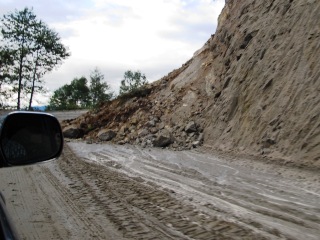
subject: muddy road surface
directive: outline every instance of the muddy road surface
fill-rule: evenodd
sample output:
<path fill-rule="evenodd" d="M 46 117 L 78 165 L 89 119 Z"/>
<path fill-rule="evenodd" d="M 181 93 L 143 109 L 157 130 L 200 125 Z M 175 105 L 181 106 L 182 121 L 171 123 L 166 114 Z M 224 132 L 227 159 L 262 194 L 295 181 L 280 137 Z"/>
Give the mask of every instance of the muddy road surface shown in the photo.
<path fill-rule="evenodd" d="M 52 114 L 53 115 L 59 119 L 59 121 L 70 119 L 73 119 L 79 117 L 79 116 L 84 114 L 88 112 L 90 110 L 83 109 L 85 110 L 74 110 L 58 111 L 49 111 L 48 113 Z"/>
<path fill-rule="evenodd" d="M 177 239 L 320 239 L 320 175 L 315 172 L 242 159 L 237 159 L 214 155 L 213 153 L 194 151 L 176 152 L 160 149 L 144 149 L 130 145 L 88 144 L 81 142 L 68 142 L 61 157 L 57 160 L 31 166 L 1 169 L 0 189 L 6 198 L 7 205 L 17 229 L 22 239 Z"/>

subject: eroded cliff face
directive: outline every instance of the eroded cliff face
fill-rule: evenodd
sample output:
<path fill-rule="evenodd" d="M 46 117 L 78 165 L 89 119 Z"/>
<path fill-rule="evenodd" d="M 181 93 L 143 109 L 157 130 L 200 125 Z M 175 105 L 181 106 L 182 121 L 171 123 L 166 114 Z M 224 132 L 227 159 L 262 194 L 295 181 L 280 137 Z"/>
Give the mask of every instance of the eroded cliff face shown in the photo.
<path fill-rule="evenodd" d="M 310 164 L 319 164 L 320 156 L 320 16 L 320 1 L 289 0 L 261 1 L 229 1 L 221 15 L 220 24 L 215 36 L 210 42 L 210 54 L 213 58 L 210 71 L 213 77 L 207 77 L 206 82 L 219 97 L 212 98 L 208 101 L 209 105 L 206 109 L 205 144 L 224 150 L 237 150 L 252 154 L 263 154 L 297 161 L 308 160 Z"/>
<path fill-rule="evenodd" d="M 170 146 L 175 149 L 183 149 L 195 147 L 202 143 L 211 148 L 224 151 L 269 157 L 297 163 L 304 165 L 320 167 L 320 17 L 320 0 L 240 0 L 236 1 L 228 0 L 220 16 L 218 28 L 216 32 L 201 49 L 196 52 L 191 60 L 158 81 L 149 85 L 147 93 L 124 101 L 116 100 L 103 106 L 98 113 L 90 113 L 74 121 L 64 123 L 69 129 L 75 125 L 82 128 L 85 138 L 94 139 L 100 136 L 106 136 L 112 131 L 112 141 L 120 143 L 131 143 L 152 146 L 158 143 L 159 138 L 168 140 L 163 146 Z"/>

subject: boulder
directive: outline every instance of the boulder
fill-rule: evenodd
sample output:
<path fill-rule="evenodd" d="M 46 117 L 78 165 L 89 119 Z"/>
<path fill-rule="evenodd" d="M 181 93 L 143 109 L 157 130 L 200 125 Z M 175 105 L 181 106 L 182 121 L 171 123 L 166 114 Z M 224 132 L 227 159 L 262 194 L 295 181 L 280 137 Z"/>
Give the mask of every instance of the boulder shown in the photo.
<path fill-rule="evenodd" d="M 153 146 L 158 147 L 165 147 L 169 145 L 173 142 L 173 140 L 171 132 L 166 129 L 164 129 L 159 132 L 155 140 L 153 140 Z"/>
<path fill-rule="evenodd" d="M 65 138 L 69 138 L 73 139 L 80 138 L 84 136 L 84 130 L 80 128 L 75 125 L 71 125 L 66 127 L 63 129 L 63 135 Z"/>
<path fill-rule="evenodd" d="M 116 134 L 113 130 L 109 129 L 104 129 L 100 131 L 97 135 L 98 138 L 102 141 L 109 141 L 113 139 L 116 135 Z"/>

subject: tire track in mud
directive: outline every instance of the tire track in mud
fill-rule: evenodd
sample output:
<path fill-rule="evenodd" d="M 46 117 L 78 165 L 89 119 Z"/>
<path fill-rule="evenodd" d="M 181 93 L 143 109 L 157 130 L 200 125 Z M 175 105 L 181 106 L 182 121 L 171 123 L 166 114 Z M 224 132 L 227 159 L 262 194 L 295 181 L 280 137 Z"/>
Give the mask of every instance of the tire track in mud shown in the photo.
<path fill-rule="evenodd" d="M 55 234 L 54 238 L 58 239 L 61 238 L 60 233 L 55 233 L 55 228 L 48 212 L 43 214 L 42 209 L 43 205 L 38 205 L 36 209 L 31 204 L 39 201 L 39 195 L 37 192 L 40 190 L 35 186 L 36 180 L 41 179 L 41 175 L 33 175 L 36 177 L 26 178 L 24 177 L 26 172 L 30 177 L 33 174 L 38 173 L 34 168 L 30 167 L 26 167 L 17 171 L 13 170 L 9 179 L 13 179 L 13 195 L 12 201 L 14 213 L 13 216 L 19 216 L 14 226 L 16 227 L 20 237 L 23 239 L 27 239 L 27 237 L 34 239 L 39 239 L 43 232 L 43 230 L 40 226 L 45 222 L 52 224 L 51 233 Z M 29 225 L 33 230 L 26 233 L 21 230 L 25 230 L 24 226 L 20 229 L 21 223 L 25 221 L 25 217 L 30 219 Z M 25 193 L 25 187 L 30 186 L 31 192 Z M 22 212 L 24 216 L 20 216 Z M 35 215 L 37 217 L 31 217 Z M 43 199 L 45 202 L 46 198 Z"/>
<path fill-rule="evenodd" d="M 46 173 L 42 171 L 44 164 L 30 166 L 9 168 L 2 172 L 2 186 L 6 186 L 5 193 L 5 197 L 7 200 L 7 206 L 14 225 L 21 239 L 71 239 L 70 228 L 66 227 L 65 222 L 65 217 L 70 216 L 70 212 L 68 208 L 63 208 L 64 198 L 57 194 L 56 188 L 52 186 Z"/>
<path fill-rule="evenodd" d="M 319 233 L 320 218 L 319 216 L 320 210 L 317 206 L 318 199 L 315 192 L 306 194 L 310 196 L 310 198 L 306 199 L 305 194 L 301 195 L 306 190 L 296 187 L 293 183 L 289 184 L 287 179 L 285 183 L 279 179 L 277 180 L 270 181 L 271 176 L 266 179 L 255 174 L 253 178 L 235 176 L 236 181 L 232 180 L 237 185 L 232 185 L 224 186 L 224 191 L 228 197 L 224 199 L 239 206 L 267 217 L 270 217 L 285 224 L 294 225 L 305 228 L 306 231 L 314 230 L 313 231 L 314 236 L 310 236 L 311 240 Z M 280 233 L 281 229 L 271 229 L 265 228 L 271 233 L 276 232 Z M 248 222 L 254 225 L 261 225 L 262 222 L 257 222 L 254 219 Z M 197 154 L 188 151 L 187 155 L 194 155 L 193 159 L 196 161 Z M 287 236 L 287 238 L 292 238 L 292 236 Z M 239 171 L 233 175 L 237 175 Z M 260 185 L 260 189 L 256 187 Z"/>
<path fill-rule="evenodd" d="M 67 206 L 69 211 L 71 212 L 72 216 L 79 225 L 76 227 L 81 226 L 85 226 L 85 230 L 86 232 L 87 238 L 91 239 L 97 237 L 97 234 L 103 232 L 102 229 L 99 224 L 94 224 L 95 221 L 94 218 L 89 216 L 86 212 L 85 208 L 81 205 L 75 204 L 75 198 L 72 197 L 72 193 L 66 188 L 61 185 L 57 180 L 55 176 L 52 174 L 48 168 L 42 167 L 42 172 L 46 175 L 48 180 L 55 188 L 60 194 L 54 194 L 55 198 L 59 198 L 58 202 L 63 201 L 65 206 Z M 72 186 L 72 184 L 68 186 Z"/>
<path fill-rule="evenodd" d="M 238 224 L 244 225 L 248 228 L 253 229 L 269 237 L 276 239 L 286 238 L 290 239 L 295 235 L 296 227 L 302 228 L 313 231 L 309 237 L 313 240 L 318 231 L 317 229 L 319 225 L 318 209 L 312 200 L 304 200 L 302 204 L 310 201 L 310 205 L 299 205 L 286 199 L 295 199 L 300 202 L 303 199 L 292 189 L 290 190 L 280 183 L 274 184 L 275 183 L 267 184 L 261 180 L 255 179 L 255 185 L 249 186 L 251 180 L 239 178 L 241 182 L 240 187 L 231 185 L 225 185 L 209 179 L 195 169 L 183 167 L 177 164 L 161 161 L 155 158 L 146 150 L 136 149 L 140 152 L 136 155 L 135 164 L 139 163 L 141 168 L 143 168 L 149 173 L 147 177 L 149 180 L 156 181 L 160 177 L 165 183 L 165 185 L 173 183 L 189 188 L 187 191 L 196 192 L 200 195 L 211 196 L 213 204 L 209 203 L 202 206 L 197 205 L 197 208 L 215 215 L 220 215 L 233 216 L 232 218 L 236 219 Z M 109 151 L 101 151 L 93 153 L 106 165 L 121 167 L 117 159 L 120 154 L 122 158 L 129 159 L 132 154 L 121 152 L 118 153 L 114 148 Z M 236 208 L 242 208 L 248 215 L 247 217 L 234 215 L 232 211 L 233 206 Z M 261 190 L 256 192 L 253 188 L 262 183 L 263 192 L 269 192 L 271 196 L 261 194 Z M 130 166 L 124 166 L 126 172 L 131 172 L 135 176 L 140 171 L 132 172 Z M 291 230 L 286 232 L 282 231 L 281 224 L 284 226 L 290 226 Z M 282 198 L 273 197 L 275 192 Z M 258 220 L 251 214 L 260 215 Z M 226 206 L 230 205 L 229 210 Z M 189 183 L 186 187 L 186 182 Z M 185 177 L 185 183 L 183 183 Z M 192 184 L 194 180 L 195 184 Z"/>
<path fill-rule="evenodd" d="M 62 157 L 59 161 L 60 168 L 72 182 L 69 195 L 73 204 L 86 206 L 92 208 L 91 211 L 95 211 L 104 216 L 122 233 L 124 238 L 133 239 L 246 239 L 266 239 L 250 229 L 231 221 L 230 222 L 198 209 L 193 205 L 184 201 L 180 201 L 174 197 L 174 192 L 160 187 L 153 183 L 144 181 L 142 178 L 132 177 L 118 171 L 116 167 L 112 164 L 108 167 L 85 161 L 77 158 L 75 154 L 66 146 Z M 103 239 L 103 233 L 98 236 Z"/>

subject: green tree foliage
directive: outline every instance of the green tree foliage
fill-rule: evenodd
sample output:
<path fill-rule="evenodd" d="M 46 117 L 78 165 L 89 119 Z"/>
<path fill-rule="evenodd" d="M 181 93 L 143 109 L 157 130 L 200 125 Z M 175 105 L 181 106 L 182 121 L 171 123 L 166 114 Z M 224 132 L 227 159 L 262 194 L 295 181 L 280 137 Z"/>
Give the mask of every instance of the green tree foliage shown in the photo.
<path fill-rule="evenodd" d="M 97 68 L 90 74 L 90 86 L 88 86 L 88 82 L 85 77 L 75 78 L 70 84 L 66 84 L 55 91 L 53 95 L 50 100 L 48 108 L 50 110 L 66 110 L 84 108 L 94 108 L 101 103 L 108 101 L 112 98 L 113 94 L 110 90 L 110 86 L 105 82 L 103 82 L 104 76 Z"/>
<path fill-rule="evenodd" d="M 81 108 L 87 108 L 90 104 L 90 92 L 89 88 L 87 84 L 88 82 L 86 78 L 84 77 L 82 77 L 78 79 L 76 77 L 71 83 L 71 99 L 73 100 L 74 104 L 80 107 Z"/>
<path fill-rule="evenodd" d="M 91 103 L 93 107 L 95 107 L 99 105 L 100 103 L 108 101 L 113 97 L 113 93 L 110 90 L 110 86 L 105 82 L 103 82 L 104 76 L 97 68 L 91 73 L 90 78 L 90 91 Z"/>
<path fill-rule="evenodd" d="M 129 70 L 124 73 L 124 79 L 121 81 L 120 92 L 119 91 L 120 96 L 126 94 L 136 91 L 141 88 L 146 84 L 148 83 L 146 78 L 145 74 L 143 74 L 139 71 L 134 72 L 130 70 Z"/>
<path fill-rule="evenodd" d="M 71 85 L 66 84 L 59 88 L 60 89 L 55 90 L 53 95 L 50 99 L 48 110 L 61 110 L 76 109 L 77 107 L 76 105 L 73 100 L 72 102 L 71 96 L 72 92 L 71 87 Z"/>
<path fill-rule="evenodd" d="M 17 93 L 17 109 L 20 109 L 20 99 L 22 92 L 30 95 L 29 108 L 31 107 L 32 99 L 34 92 L 41 92 L 43 89 L 43 81 L 42 77 L 48 72 L 52 71 L 57 66 L 61 64 L 63 60 L 67 58 L 70 54 L 61 42 L 58 34 L 48 28 L 46 24 L 40 20 L 38 20 L 32 10 L 26 8 L 21 11 L 16 11 L 7 15 L 5 14 L 1 20 L 1 42 L 0 55 L 5 57 L 1 63 L 1 82 L 9 83 L 13 86 L 13 91 Z"/>
<path fill-rule="evenodd" d="M 84 77 L 80 77 L 82 78 L 75 78 L 70 84 L 66 84 L 55 91 L 49 102 L 49 109 L 52 110 L 66 110 L 83 108 L 87 108 L 91 105 L 90 96 L 90 90 L 87 84 L 88 80 Z"/>

